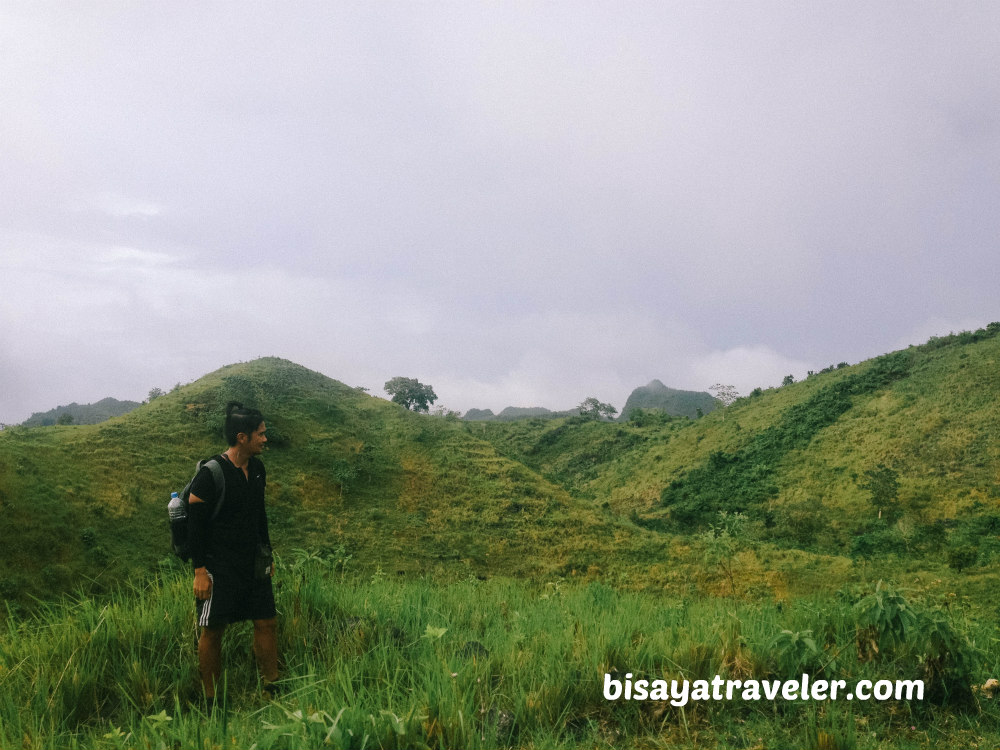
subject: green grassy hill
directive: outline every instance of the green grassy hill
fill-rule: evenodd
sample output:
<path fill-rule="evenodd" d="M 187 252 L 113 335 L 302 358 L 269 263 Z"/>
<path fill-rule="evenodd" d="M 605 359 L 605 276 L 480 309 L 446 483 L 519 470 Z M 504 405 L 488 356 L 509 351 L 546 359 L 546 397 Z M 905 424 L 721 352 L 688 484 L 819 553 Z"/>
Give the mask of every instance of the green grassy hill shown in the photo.
<path fill-rule="evenodd" d="M 944 576 L 961 571 L 963 586 L 986 590 L 996 581 L 990 569 L 1000 552 L 1000 366 L 1000 323 L 983 330 L 941 338 L 849 367 L 831 368 L 802 382 L 752 393 L 729 407 L 693 421 L 640 412 L 635 420 L 615 425 L 579 419 L 468 425 L 469 433 L 490 441 L 505 456 L 524 463 L 573 495 L 676 539 L 703 539 L 727 523 L 720 513 L 742 513 L 742 538 L 747 546 L 757 544 L 758 560 L 784 558 L 800 584 L 820 559 L 830 580 L 841 581 L 845 568 L 932 571 Z M 878 499 L 872 482 L 880 477 L 896 484 Z"/>
<path fill-rule="evenodd" d="M 286 361 L 266 359 L 224 368 L 120 417 L 99 425 L 9 429 L 0 434 L 0 515 L 8 562 L 0 576 L 0 592 L 9 602 L 49 596 L 82 584 L 92 590 L 102 590 L 170 563 L 165 505 L 171 491 L 179 490 L 193 472 L 196 461 L 224 449 L 221 430 L 225 402 L 233 398 L 260 407 L 268 423 L 268 500 L 273 538 L 280 552 L 303 547 L 319 555 L 352 556 L 353 565 L 390 574 L 456 577 L 504 575 L 541 577 L 571 575 L 607 557 L 623 572 L 658 554 L 663 541 L 577 499 L 523 465 L 500 456 L 490 444 L 470 437 L 456 420 L 417 414 Z M 635 559 L 614 554 L 622 536 Z"/>
<path fill-rule="evenodd" d="M 898 500 L 904 515 L 912 521 L 955 520 L 995 510 L 1000 474 L 1000 341 L 997 323 L 979 333 L 958 335 L 813 376 L 802 382 L 750 394 L 727 408 L 695 421 L 642 414 L 639 419 L 618 425 L 577 419 L 468 426 L 469 433 L 489 440 L 506 456 L 525 463 L 576 496 L 609 502 L 617 514 L 636 513 L 669 521 L 683 495 L 693 507 L 679 528 L 703 528 L 716 510 L 745 511 L 759 516 L 806 502 L 817 512 L 827 511 L 835 528 L 844 529 L 873 509 L 862 486 L 865 472 L 884 464 L 898 474 Z M 678 485 L 664 498 L 665 488 Z"/>

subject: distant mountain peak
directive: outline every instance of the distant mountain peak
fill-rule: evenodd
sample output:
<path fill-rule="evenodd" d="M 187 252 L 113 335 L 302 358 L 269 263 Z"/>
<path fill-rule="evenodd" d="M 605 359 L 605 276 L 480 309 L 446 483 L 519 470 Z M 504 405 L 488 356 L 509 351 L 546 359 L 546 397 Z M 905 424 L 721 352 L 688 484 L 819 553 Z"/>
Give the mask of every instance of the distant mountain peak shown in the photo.
<path fill-rule="evenodd" d="M 654 379 L 645 386 L 641 386 L 632 391 L 621 413 L 621 421 L 627 420 L 631 411 L 635 409 L 659 409 L 672 416 L 696 418 L 700 409 L 703 415 L 715 409 L 717 403 L 712 395 L 706 392 L 687 391 L 671 388 L 665 385 L 658 379 Z"/>
<path fill-rule="evenodd" d="M 32 427 L 53 425 L 57 423 L 60 418 L 71 417 L 71 424 L 96 424 L 129 412 L 140 406 L 140 402 L 121 400 L 108 397 L 91 404 L 79 404 L 74 402 L 64 406 L 62 405 L 45 412 L 36 412 L 23 422 L 23 426 Z"/>

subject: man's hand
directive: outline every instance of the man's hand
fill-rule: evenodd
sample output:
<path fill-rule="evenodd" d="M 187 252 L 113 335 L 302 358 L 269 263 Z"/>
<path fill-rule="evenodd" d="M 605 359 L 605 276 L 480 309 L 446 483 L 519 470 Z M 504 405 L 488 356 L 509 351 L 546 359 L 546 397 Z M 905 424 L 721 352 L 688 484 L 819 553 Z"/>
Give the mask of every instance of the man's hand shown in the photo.
<path fill-rule="evenodd" d="M 194 593 L 197 600 L 206 600 L 211 597 L 212 587 L 212 582 L 205 567 L 200 567 L 195 570 L 194 583 Z"/>

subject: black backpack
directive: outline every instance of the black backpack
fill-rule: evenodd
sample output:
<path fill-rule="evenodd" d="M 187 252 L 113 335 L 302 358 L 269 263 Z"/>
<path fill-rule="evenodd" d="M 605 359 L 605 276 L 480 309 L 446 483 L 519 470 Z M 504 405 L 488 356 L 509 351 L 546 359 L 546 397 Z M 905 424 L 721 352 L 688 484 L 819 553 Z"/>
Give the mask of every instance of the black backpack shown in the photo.
<path fill-rule="evenodd" d="M 188 561 L 191 557 L 188 536 L 188 520 L 189 500 L 192 483 L 202 467 L 206 467 L 211 471 L 215 484 L 217 495 L 216 505 L 211 517 L 214 522 L 221 509 L 225 498 L 225 480 L 224 473 L 218 459 L 215 457 L 197 462 L 195 474 L 179 494 L 178 498 L 172 498 L 167 510 L 170 520 L 171 538 L 172 546 L 175 553 L 181 560 Z M 179 503 L 174 502 L 179 499 Z"/>

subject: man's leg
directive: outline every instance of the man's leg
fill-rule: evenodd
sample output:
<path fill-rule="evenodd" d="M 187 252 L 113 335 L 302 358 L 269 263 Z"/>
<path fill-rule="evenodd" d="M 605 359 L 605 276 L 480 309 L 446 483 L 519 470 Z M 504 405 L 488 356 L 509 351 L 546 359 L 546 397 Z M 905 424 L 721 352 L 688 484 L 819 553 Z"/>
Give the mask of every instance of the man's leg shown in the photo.
<path fill-rule="evenodd" d="M 276 681 L 279 676 L 278 670 L 277 637 L 276 618 L 268 618 L 270 619 L 254 620 L 254 635 L 253 648 L 261 675 L 267 684 Z"/>
<path fill-rule="evenodd" d="M 198 646 L 199 664 L 205 698 L 214 699 L 216 692 L 216 687 L 221 677 L 221 656 L 222 638 L 226 626 L 217 627 L 203 627 L 201 633 Z"/>

